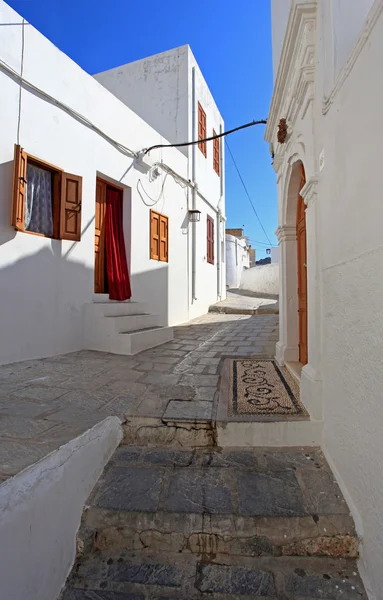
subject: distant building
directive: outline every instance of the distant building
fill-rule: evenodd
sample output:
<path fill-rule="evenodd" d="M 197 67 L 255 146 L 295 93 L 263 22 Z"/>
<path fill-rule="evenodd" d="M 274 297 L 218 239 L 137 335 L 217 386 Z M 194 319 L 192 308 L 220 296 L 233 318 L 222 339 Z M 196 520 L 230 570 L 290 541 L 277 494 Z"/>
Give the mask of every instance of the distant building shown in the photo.
<path fill-rule="evenodd" d="M 279 262 L 279 247 L 274 247 L 276 248 L 271 248 L 271 263 L 274 264 L 278 264 Z"/>
<path fill-rule="evenodd" d="M 244 269 L 248 269 L 250 265 L 250 259 L 248 239 L 247 237 L 243 235 L 243 229 L 226 229 L 226 280 L 228 288 L 237 288 L 240 286 L 242 274 Z"/>

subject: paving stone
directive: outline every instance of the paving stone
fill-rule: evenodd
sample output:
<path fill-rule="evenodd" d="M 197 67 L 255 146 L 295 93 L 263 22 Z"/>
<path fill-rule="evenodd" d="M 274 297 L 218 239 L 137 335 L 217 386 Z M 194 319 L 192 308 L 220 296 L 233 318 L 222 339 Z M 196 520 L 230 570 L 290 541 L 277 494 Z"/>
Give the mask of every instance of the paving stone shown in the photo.
<path fill-rule="evenodd" d="M 237 451 L 224 451 L 220 452 L 214 451 L 208 451 L 203 455 L 202 462 L 202 467 L 233 467 L 258 468 L 258 460 L 254 455 L 252 451 L 242 450 Z"/>
<path fill-rule="evenodd" d="M 325 471 L 314 472 L 312 471 L 303 471 L 301 475 L 310 498 L 311 503 L 314 511 L 319 514 L 348 514 L 349 510 L 334 477 L 331 472 Z"/>
<path fill-rule="evenodd" d="M 196 398 L 199 400 L 207 400 L 211 402 L 213 402 L 216 391 L 216 388 L 211 386 L 212 387 L 197 387 L 196 390 Z"/>
<path fill-rule="evenodd" d="M 143 563 L 139 564 L 123 561 L 119 562 L 117 561 L 109 566 L 108 575 L 109 580 L 142 584 L 149 585 L 157 585 L 171 587 L 177 587 L 181 585 L 183 576 L 181 570 L 176 567 L 162 564 L 153 564 Z"/>
<path fill-rule="evenodd" d="M 211 419 L 213 407 L 210 401 L 196 400 L 192 402 L 188 401 L 170 401 L 162 417 L 164 421 L 181 420 L 189 420 L 194 421 Z"/>
<path fill-rule="evenodd" d="M 196 587 L 203 593 L 211 593 L 215 592 L 222 593 L 230 592 L 230 568 L 226 566 L 222 565 L 207 564 L 199 563 L 197 567 Z"/>
<path fill-rule="evenodd" d="M 283 471 L 271 473 L 241 473 L 237 475 L 238 485 L 240 500 L 240 513 L 244 515 L 261 516 L 303 516 L 308 513 L 304 503 L 303 496 L 294 473 L 290 471 Z"/>
<path fill-rule="evenodd" d="M 153 372 L 144 375 L 141 381 L 147 384 L 160 384 L 164 385 L 171 386 L 177 385 L 180 379 L 180 376 L 175 374 L 168 374 Z"/>
<path fill-rule="evenodd" d="M 25 468 L 37 462 L 56 448 L 55 444 L 50 445 L 48 444 L 45 445 L 18 441 L 0 439 L 0 474 L 8 476 L 14 475 L 16 474 Z"/>
<path fill-rule="evenodd" d="M 0 416 L 14 416 L 35 418 L 51 411 L 56 405 L 49 402 L 42 402 L 32 401 L 25 399 L 20 399 L 12 398 L 12 402 L 8 398 L 0 401 Z"/>
<path fill-rule="evenodd" d="M 132 467 L 113 467 L 108 471 L 104 480 L 101 485 L 101 490 L 97 498 L 96 505 L 103 508 L 136 511 L 148 511 L 153 512 L 158 509 L 159 496 L 163 477 L 163 470 L 159 469 Z"/>
<path fill-rule="evenodd" d="M 142 459 L 143 463 L 153 464 L 163 466 L 186 467 L 192 465 L 195 455 L 194 451 L 182 451 L 162 449 L 154 449 L 143 452 Z"/>
<path fill-rule="evenodd" d="M 23 439 L 33 439 L 51 428 L 52 428 L 52 423 L 46 420 L 38 419 L 21 418 L 16 416 L 0 416 L 0 437 L 5 437 Z"/>
<path fill-rule="evenodd" d="M 57 399 L 64 394 L 65 394 L 65 390 L 58 388 L 41 387 L 32 385 L 29 385 L 12 393 L 13 396 L 17 398 L 28 398 L 44 402 L 53 401 Z"/>
<path fill-rule="evenodd" d="M 294 574 L 288 577 L 286 584 L 286 590 L 288 594 L 292 594 L 295 597 L 303 597 L 309 599 L 338 600 L 361 600 L 362 596 L 362 589 L 358 586 L 344 579 L 338 579 L 329 577 L 307 576 L 303 571 L 298 574 Z"/>
<path fill-rule="evenodd" d="M 66 590 L 63 596 L 62 600 L 145 600 L 144 594 L 131 593 L 97 590 L 91 590 L 73 589 L 71 590 Z"/>
<path fill-rule="evenodd" d="M 323 456 L 320 452 L 313 451 L 301 451 L 300 452 L 290 451 L 271 452 L 267 451 L 262 454 L 266 460 L 267 468 L 271 470 L 277 470 L 290 469 L 295 470 L 298 468 L 305 468 L 313 469 L 321 467 L 324 467 L 325 463 Z"/>
<path fill-rule="evenodd" d="M 238 568 L 232 567 L 231 572 L 231 590 L 234 594 L 247 595 L 254 597 L 267 597 L 272 596 L 276 593 L 273 575 L 267 572 L 256 570 L 252 570 L 244 568 Z"/>
<path fill-rule="evenodd" d="M 195 513 L 230 514 L 232 511 L 232 507 L 229 488 L 223 480 L 221 471 L 218 469 L 209 469 L 204 472 L 197 469 L 188 469 L 173 473 L 170 477 L 167 497 L 164 503 L 165 510 L 182 513 Z"/>

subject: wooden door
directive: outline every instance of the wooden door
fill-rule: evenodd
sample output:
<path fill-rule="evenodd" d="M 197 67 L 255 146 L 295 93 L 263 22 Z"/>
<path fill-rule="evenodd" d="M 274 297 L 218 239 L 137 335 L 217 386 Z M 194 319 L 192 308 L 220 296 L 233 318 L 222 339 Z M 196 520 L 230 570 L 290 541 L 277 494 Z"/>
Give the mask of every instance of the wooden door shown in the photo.
<path fill-rule="evenodd" d="M 105 275 L 106 263 L 105 238 L 105 223 L 106 201 L 106 184 L 103 182 L 97 179 L 96 186 L 96 200 L 95 223 L 95 262 L 94 283 L 95 293 L 106 293 L 106 279 Z"/>
<path fill-rule="evenodd" d="M 298 264 L 298 302 L 299 324 L 299 360 L 304 366 L 308 361 L 308 330 L 307 307 L 307 258 L 306 235 L 305 205 L 302 197 L 299 193 L 297 212 L 297 242 Z M 306 182 L 303 164 L 302 171 L 300 189 L 302 189 Z"/>

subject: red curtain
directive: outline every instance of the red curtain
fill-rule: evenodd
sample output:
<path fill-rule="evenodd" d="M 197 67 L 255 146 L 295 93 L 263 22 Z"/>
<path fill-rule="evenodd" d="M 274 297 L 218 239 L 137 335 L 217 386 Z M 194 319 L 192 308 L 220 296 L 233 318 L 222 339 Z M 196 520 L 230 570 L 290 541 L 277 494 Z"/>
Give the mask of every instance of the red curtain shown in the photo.
<path fill-rule="evenodd" d="M 122 220 L 123 215 L 122 206 L 122 197 L 119 191 L 107 187 L 106 196 L 105 230 L 106 242 L 106 256 L 109 294 L 110 299 L 121 301 L 131 298 L 131 290 L 127 263 L 123 231 Z"/>

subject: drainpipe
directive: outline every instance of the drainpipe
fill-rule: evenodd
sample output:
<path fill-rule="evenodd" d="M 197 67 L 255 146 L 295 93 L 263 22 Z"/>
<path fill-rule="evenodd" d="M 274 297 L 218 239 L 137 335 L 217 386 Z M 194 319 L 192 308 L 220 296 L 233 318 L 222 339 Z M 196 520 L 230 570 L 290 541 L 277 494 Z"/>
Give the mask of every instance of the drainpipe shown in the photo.
<path fill-rule="evenodd" d="M 196 251 L 197 241 L 196 236 L 197 232 L 196 227 L 197 223 L 192 222 L 191 227 L 192 225 L 192 303 L 197 299 L 196 292 Z M 192 193 L 192 209 L 196 211 L 197 205 L 197 194 L 196 171 L 196 150 L 197 144 L 192 144 L 192 180 L 193 184 Z M 192 70 L 192 139 L 197 139 L 196 124 L 196 103 L 195 66 Z"/>

